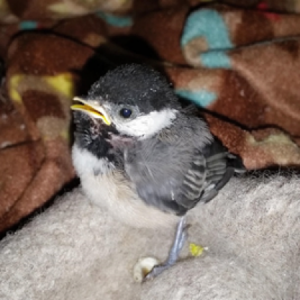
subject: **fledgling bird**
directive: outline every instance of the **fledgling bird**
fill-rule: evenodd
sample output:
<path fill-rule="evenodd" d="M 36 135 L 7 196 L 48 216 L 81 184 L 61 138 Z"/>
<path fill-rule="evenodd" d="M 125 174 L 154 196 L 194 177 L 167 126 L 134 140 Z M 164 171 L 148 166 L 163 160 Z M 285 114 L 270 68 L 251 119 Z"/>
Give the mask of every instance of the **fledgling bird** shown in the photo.
<path fill-rule="evenodd" d="M 107 73 L 92 85 L 86 97 L 73 99 L 78 103 L 73 105 L 75 128 L 75 141 L 72 152 L 73 162 L 83 189 L 92 202 L 104 207 L 117 218 L 135 226 L 144 227 L 162 226 L 170 220 L 178 222 L 176 236 L 168 258 L 165 263 L 156 267 L 147 275 L 147 279 L 154 277 L 175 263 L 186 238 L 184 215 L 200 201 L 207 202 L 214 198 L 235 172 L 244 172 L 244 166 L 240 158 L 230 153 L 211 133 L 204 119 L 194 114 L 192 110 L 183 108 L 167 80 L 157 71 L 147 66 L 136 64 L 125 64 Z"/>

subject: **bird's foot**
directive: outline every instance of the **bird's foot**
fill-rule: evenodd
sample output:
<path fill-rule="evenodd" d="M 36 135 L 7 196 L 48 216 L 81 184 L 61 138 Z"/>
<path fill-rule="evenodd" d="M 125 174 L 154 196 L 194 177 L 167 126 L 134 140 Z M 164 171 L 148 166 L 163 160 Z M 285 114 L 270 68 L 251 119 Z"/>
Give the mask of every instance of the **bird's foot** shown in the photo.
<path fill-rule="evenodd" d="M 174 242 L 171 248 L 169 255 L 167 259 L 164 263 L 157 265 L 155 265 L 151 271 L 145 276 L 144 281 L 147 281 L 153 279 L 164 271 L 171 267 L 172 266 L 177 262 L 179 255 L 182 249 L 187 236 L 186 228 L 187 228 L 186 224 L 185 219 L 183 216 L 178 224 L 175 237 Z"/>

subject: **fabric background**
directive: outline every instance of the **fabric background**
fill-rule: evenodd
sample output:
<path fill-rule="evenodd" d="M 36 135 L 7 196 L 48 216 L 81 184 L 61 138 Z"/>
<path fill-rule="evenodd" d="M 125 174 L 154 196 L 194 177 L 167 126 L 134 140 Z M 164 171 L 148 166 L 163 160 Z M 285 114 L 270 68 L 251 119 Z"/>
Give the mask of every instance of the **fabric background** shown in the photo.
<path fill-rule="evenodd" d="M 108 1 L 50 0 L 4 1 L 0 3 L 0 55 L 1 59 L 0 118 L 0 232 L 4 235 L 17 228 L 20 221 L 32 216 L 35 211 L 51 201 L 75 178 L 70 156 L 72 140 L 72 119 L 70 107 L 73 96 L 84 94 L 90 85 L 109 69 L 122 63 L 133 62 L 147 63 L 160 70 L 169 78 L 177 95 L 198 105 L 204 114 L 213 133 L 233 152 L 241 156 L 248 170 L 292 167 L 298 169 L 300 164 L 300 96 L 299 92 L 300 80 L 300 15 L 300 1 L 288 1 L 235 1 L 160 0 L 152 1 L 114 0 Z M 226 295 L 236 289 L 237 281 L 243 287 L 248 299 L 299 299 L 299 292 L 295 284 L 298 242 L 296 235 L 298 211 L 296 200 L 298 195 L 296 179 L 291 184 L 281 177 L 265 189 L 254 180 L 259 187 L 247 189 L 247 184 L 241 183 L 241 191 L 249 194 L 249 203 L 244 199 L 238 205 L 241 216 L 250 218 L 250 224 L 241 219 L 236 228 L 230 228 L 230 220 L 225 226 L 220 218 L 226 213 L 233 214 L 235 219 L 235 205 L 217 208 L 214 222 L 205 215 L 218 201 L 204 209 L 202 221 L 204 227 L 216 222 L 224 225 L 223 247 L 234 247 L 230 240 L 242 230 L 237 250 L 228 250 L 229 260 L 215 254 L 199 261 L 199 271 L 196 275 L 202 290 L 191 290 L 195 298 L 207 289 L 207 299 L 212 299 L 213 278 L 219 276 L 216 284 L 223 288 L 223 279 L 234 281 L 231 291 L 216 289 L 214 297 L 227 299 Z M 82 226 L 77 216 L 84 218 L 73 204 L 84 205 L 80 192 L 76 191 L 56 206 L 46 214 L 41 214 L 29 227 L 3 240 L 1 267 L 3 268 L 0 292 L 8 299 L 20 299 L 29 292 L 27 299 L 66 299 L 80 290 L 77 282 L 85 281 L 82 293 L 89 286 L 97 285 L 105 278 L 111 283 L 114 277 L 103 274 L 95 266 L 96 282 L 92 275 L 84 276 L 97 255 L 105 249 L 102 238 L 89 259 L 90 241 L 81 236 L 82 256 L 70 250 L 76 245 L 81 226 L 85 235 L 88 226 L 100 226 L 100 236 L 110 236 L 111 232 L 97 223 L 101 221 L 88 215 L 95 213 L 85 206 L 87 218 Z M 171 293 L 172 281 L 187 262 L 170 272 L 170 284 L 165 287 L 159 285 L 154 289 L 136 288 L 142 293 L 159 299 L 161 293 Z M 202 231 L 201 243 L 222 243 L 212 232 L 222 230 L 216 224 Z M 99 295 L 105 291 L 117 295 L 124 288 L 130 294 L 130 285 L 118 287 L 117 279 L 114 285 L 98 291 Z M 57 272 L 51 269 L 54 262 L 56 267 L 65 259 L 70 263 L 65 271 L 59 266 Z M 130 266 L 144 248 L 137 248 L 126 264 Z M 53 252 L 59 243 L 66 243 L 60 255 Z M 241 250 L 247 258 L 242 264 L 231 258 L 241 256 Z M 123 263 L 119 258 L 115 261 L 109 260 L 105 266 L 107 272 L 111 263 Z M 275 211 L 279 219 L 273 223 L 268 219 Z M 123 254 L 124 249 L 119 239 L 115 245 Z M 71 271 L 79 258 L 86 261 Z M 144 238 L 142 233 L 141 247 L 150 247 Z M 124 229 L 124 241 L 128 240 L 129 229 Z M 205 277 L 202 268 L 214 270 Z M 21 278 L 27 282 L 21 288 L 17 282 Z M 205 238 L 205 230 L 209 230 L 212 239 Z M 188 267 L 190 276 L 194 276 L 195 269 Z M 33 259 L 40 256 L 41 262 L 36 264 Z M 51 270 L 49 277 L 45 276 L 47 267 Z M 73 226 L 78 232 L 67 233 Z M 240 183 L 233 183 L 235 192 Z M 183 286 L 182 295 L 189 293 Z M 279 189 L 283 194 L 272 194 Z M 33 252 L 34 246 L 42 252 Z M 107 246 L 114 242 L 106 239 Z"/>
<path fill-rule="evenodd" d="M 242 299 L 259 300 L 300 299 L 299 268 L 300 263 L 299 246 L 300 240 L 299 231 L 300 201 L 299 175 L 272 175 L 265 173 L 264 176 L 247 176 L 231 180 L 214 200 L 205 205 L 200 204 L 188 214 L 188 242 L 196 243 L 208 248 L 200 257 L 190 257 L 186 244 L 179 263 L 152 281 L 144 284 L 136 283 L 133 279 L 133 267 L 140 257 L 151 256 L 165 260 L 174 232 L 174 228 L 156 229 L 138 229 L 127 226 L 119 222 L 100 208 L 91 205 L 83 195 L 81 189 L 76 189 L 58 198 L 50 208 L 35 218 L 26 226 L 14 234 L 8 236 L 0 242 L 0 299 L 67 300 L 122 299 L 126 300 L 151 299 L 175 299 L 204 300 L 219 299 L 229 300 Z"/>

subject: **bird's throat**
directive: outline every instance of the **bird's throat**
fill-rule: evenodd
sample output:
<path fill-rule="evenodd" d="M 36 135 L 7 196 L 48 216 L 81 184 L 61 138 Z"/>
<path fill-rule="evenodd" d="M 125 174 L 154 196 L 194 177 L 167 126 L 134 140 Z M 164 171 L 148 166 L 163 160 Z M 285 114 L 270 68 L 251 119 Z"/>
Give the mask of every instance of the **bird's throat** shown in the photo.
<path fill-rule="evenodd" d="M 134 144 L 135 140 L 133 138 L 116 134 L 109 134 L 110 138 L 107 140 L 111 146 L 115 149 L 123 150 L 124 149 L 130 147 Z"/>

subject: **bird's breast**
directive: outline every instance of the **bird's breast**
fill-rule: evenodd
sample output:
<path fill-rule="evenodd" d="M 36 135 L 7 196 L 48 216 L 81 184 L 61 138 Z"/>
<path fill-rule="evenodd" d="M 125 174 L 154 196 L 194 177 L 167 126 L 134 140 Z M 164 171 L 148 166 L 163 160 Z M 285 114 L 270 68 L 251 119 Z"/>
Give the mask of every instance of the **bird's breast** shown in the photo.
<path fill-rule="evenodd" d="M 118 169 L 109 162 L 104 159 L 99 159 L 85 149 L 81 149 L 75 144 L 72 150 L 73 163 L 76 171 L 81 180 L 82 189 L 92 203 L 97 205 L 106 212 L 112 215 L 116 220 L 134 227 L 145 228 L 154 228 L 174 226 L 178 220 L 177 216 L 163 212 L 154 207 L 147 205 L 141 200 L 137 194 L 134 186 L 125 175 L 123 171 Z"/>

